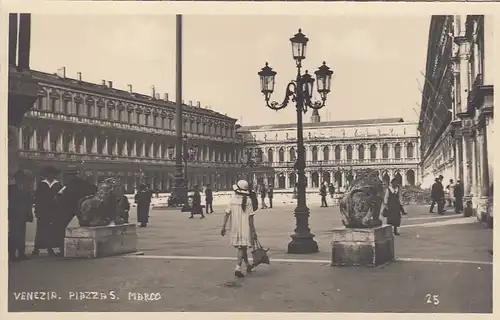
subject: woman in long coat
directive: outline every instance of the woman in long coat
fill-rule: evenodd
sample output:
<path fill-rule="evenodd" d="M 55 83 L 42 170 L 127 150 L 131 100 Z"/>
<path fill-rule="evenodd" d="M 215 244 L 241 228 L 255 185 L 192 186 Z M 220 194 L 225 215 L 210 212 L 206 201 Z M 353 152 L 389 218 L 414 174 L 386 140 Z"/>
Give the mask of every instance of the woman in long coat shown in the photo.
<path fill-rule="evenodd" d="M 135 196 L 135 202 L 137 205 L 137 220 L 140 224 L 140 227 L 146 227 L 149 221 L 149 212 L 152 194 L 151 193 L 144 184 L 141 184 L 137 193 Z"/>
<path fill-rule="evenodd" d="M 391 185 L 387 187 L 381 209 L 381 215 L 387 217 L 387 224 L 392 225 L 394 229 L 394 234 L 399 236 L 398 228 L 401 224 L 401 215 L 406 214 L 400 200 L 400 190 L 397 179 L 391 179 Z"/>
<path fill-rule="evenodd" d="M 191 212 L 191 216 L 188 218 L 192 219 L 195 214 L 199 214 L 201 215 L 201 219 L 205 218 L 205 216 L 203 212 L 203 208 L 201 202 L 201 196 L 198 185 L 193 187 L 194 192 L 192 202 Z"/>
<path fill-rule="evenodd" d="M 237 249 L 237 261 L 235 271 L 235 277 L 245 277 L 241 270 L 242 261 L 244 261 L 247 267 L 247 272 L 251 272 L 254 265 L 249 263 L 247 249 L 252 247 L 254 241 L 257 237 L 254 225 L 254 211 L 250 197 L 248 182 L 244 180 L 240 180 L 232 187 L 235 192 L 228 205 L 221 230 L 221 235 L 225 237 L 226 231 L 226 226 L 229 220 L 230 222 L 230 244 Z"/>
<path fill-rule="evenodd" d="M 56 255 L 53 249 L 57 247 L 61 249 L 60 244 L 57 238 L 58 233 L 57 227 L 59 226 L 58 219 L 62 219 L 59 213 L 60 207 L 57 199 L 59 191 L 63 188 L 62 184 L 57 180 L 55 178 L 58 172 L 54 167 L 48 166 L 43 169 L 41 173 L 42 180 L 38 184 L 35 194 L 35 215 L 37 219 L 36 228 L 35 244 L 34 248 L 33 255 L 38 255 L 41 249 L 47 249 L 48 254 L 52 256 Z"/>

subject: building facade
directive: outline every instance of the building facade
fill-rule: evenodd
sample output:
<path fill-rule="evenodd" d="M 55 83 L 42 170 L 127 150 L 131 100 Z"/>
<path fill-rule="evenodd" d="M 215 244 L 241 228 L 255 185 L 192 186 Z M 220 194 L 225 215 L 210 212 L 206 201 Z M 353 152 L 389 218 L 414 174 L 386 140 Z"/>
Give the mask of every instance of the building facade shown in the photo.
<path fill-rule="evenodd" d="M 67 78 L 63 69 L 62 73 L 50 74 L 31 70 L 31 75 L 38 83 L 40 88 L 37 101 L 32 109 L 27 113 L 18 133 L 18 142 L 20 153 L 20 165 L 35 172 L 45 165 L 52 165 L 64 172 L 68 166 L 77 166 L 94 182 L 99 182 L 109 176 L 120 176 L 128 192 L 133 192 L 139 182 L 144 182 L 158 190 L 167 191 L 173 186 L 175 167 L 175 103 L 168 100 L 167 94 L 162 99 L 154 90 L 150 96 L 134 93 L 130 85 L 128 91 L 114 89 L 111 81 L 104 81 L 99 85 L 82 81 L 80 73 L 77 79 Z M 237 120 L 200 106 L 199 101 L 196 106 L 191 103 L 183 107 L 183 132 L 188 138 L 188 147 L 197 151 L 193 161 L 189 163 L 188 178 L 190 185 L 203 185 L 209 183 L 219 190 L 228 189 L 237 178 L 247 170 L 242 164 L 243 149 L 240 137 L 236 134 Z"/>
<path fill-rule="evenodd" d="M 419 139 L 416 123 L 405 123 L 402 118 L 320 122 L 318 113 L 314 113 L 310 123 L 304 123 L 304 142 L 306 150 L 306 178 L 308 189 L 316 191 L 321 182 L 334 183 L 337 189 L 344 188 L 355 176 L 357 170 L 361 169 L 370 168 L 378 171 L 381 179 L 387 183 L 393 178 L 397 178 L 402 185 L 420 185 L 419 150 Z M 239 131 L 246 145 L 245 153 L 251 156 L 259 166 L 267 166 L 272 169 L 272 173 L 257 174 L 255 178 L 256 182 L 273 184 L 276 189 L 293 189 L 298 179 L 294 167 L 296 156 L 296 123 L 240 127 Z"/>
<path fill-rule="evenodd" d="M 424 86 L 419 124 L 419 130 L 421 134 L 421 150 L 423 181 L 424 185 L 431 185 L 435 177 L 443 175 L 446 179 L 461 179 L 465 193 L 464 203 L 469 201 L 480 220 L 492 220 L 493 176 L 492 146 L 493 128 L 493 91 L 494 74 L 493 65 L 493 16 L 465 15 L 433 16 L 430 25 L 426 72 L 426 82 Z"/>

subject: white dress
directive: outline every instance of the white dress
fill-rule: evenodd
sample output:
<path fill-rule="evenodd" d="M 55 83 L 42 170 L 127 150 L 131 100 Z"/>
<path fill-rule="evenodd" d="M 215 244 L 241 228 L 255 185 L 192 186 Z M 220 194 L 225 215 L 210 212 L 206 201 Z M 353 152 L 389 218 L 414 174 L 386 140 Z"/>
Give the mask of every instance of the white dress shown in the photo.
<path fill-rule="evenodd" d="M 230 215 L 229 221 L 230 225 L 230 244 L 236 247 L 246 246 L 247 247 L 252 247 L 252 237 L 250 232 L 250 228 L 249 217 L 254 215 L 254 213 L 251 200 L 249 196 L 247 196 L 246 210 L 244 212 L 241 206 L 243 199 L 243 195 L 234 194 L 230 201 L 226 210 L 226 213 Z"/>

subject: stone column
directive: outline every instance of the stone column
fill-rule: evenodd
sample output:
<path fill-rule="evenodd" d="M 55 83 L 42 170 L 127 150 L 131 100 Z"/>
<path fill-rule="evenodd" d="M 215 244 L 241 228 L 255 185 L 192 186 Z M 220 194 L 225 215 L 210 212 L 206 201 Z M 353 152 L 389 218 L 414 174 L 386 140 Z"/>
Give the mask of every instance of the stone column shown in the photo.
<path fill-rule="evenodd" d="M 93 140 L 92 151 L 93 154 L 97 154 L 99 153 L 98 146 L 98 140 L 97 136 L 94 136 Z"/>
<path fill-rule="evenodd" d="M 341 159 L 339 160 L 344 161 L 347 159 L 346 149 L 346 146 L 344 145 L 339 146 L 341 147 Z"/>
<path fill-rule="evenodd" d="M 471 192 L 472 180 L 472 162 L 471 153 L 470 132 L 463 132 L 462 141 L 463 149 L 462 147 L 463 176 L 464 196 L 470 196 Z"/>
<path fill-rule="evenodd" d="M 145 157 L 147 156 L 145 150 L 145 146 L 146 142 L 144 141 L 143 140 L 141 151 L 141 157 Z"/>
<path fill-rule="evenodd" d="M 75 142 L 75 133 L 72 133 L 71 136 L 70 146 L 69 151 L 72 153 L 76 153 Z"/>
<path fill-rule="evenodd" d="M 123 152 L 122 150 L 123 155 L 129 157 L 127 156 L 131 156 L 128 153 L 128 140 L 126 137 L 124 140 L 123 148 Z"/>
<path fill-rule="evenodd" d="M 80 153 L 86 154 L 87 152 L 87 139 L 85 134 L 83 133 L 82 145 L 81 145 L 80 149 Z"/>
<path fill-rule="evenodd" d="M 113 151 L 113 155 L 119 155 L 118 148 L 119 150 L 119 141 L 118 137 L 115 137 L 114 140 Z"/>
<path fill-rule="evenodd" d="M 32 135 L 30 141 L 30 149 L 33 150 L 37 150 L 38 146 L 37 145 L 37 129 L 35 128 L 33 128 Z"/>
<path fill-rule="evenodd" d="M 23 148 L 23 127 L 19 127 L 18 132 L 18 148 L 22 150 Z"/>
<path fill-rule="evenodd" d="M 485 152 L 485 145 L 484 128 L 479 128 L 476 134 L 477 151 L 478 167 L 479 170 L 478 175 L 478 191 L 479 191 L 478 195 L 483 196 L 488 196 L 489 177 L 485 176 L 485 170 L 487 174 L 488 169 L 487 167 L 488 163 L 487 156 L 489 156 Z"/>
<path fill-rule="evenodd" d="M 150 151 L 149 153 L 151 154 L 147 155 L 151 158 L 155 158 L 155 148 L 154 141 L 152 141 L 150 145 Z"/>
<path fill-rule="evenodd" d="M 352 147 L 352 156 L 353 160 L 357 160 L 359 158 L 359 154 L 358 145 L 353 144 Z"/>
<path fill-rule="evenodd" d="M 407 149 L 406 151 L 407 146 L 407 142 L 402 142 L 400 145 L 400 155 L 402 159 L 406 159 L 407 157 Z"/>
<path fill-rule="evenodd" d="M 60 131 L 59 134 L 56 146 L 57 150 L 57 152 L 62 152 L 63 150 L 64 133 L 64 131 Z"/>
<path fill-rule="evenodd" d="M 101 152 L 105 155 L 109 154 L 108 153 L 108 137 L 106 136 L 104 136 L 104 143 L 103 152 Z"/>
<path fill-rule="evenodd" d="M 467 112 L 468 95 L 470 86 L 469 69 L 469 43 L 464 37 L 460 42 L 459 47 L 460 45 L 459 51 L 460 65 L 460 97 L 461 107 L 459 112 L 463 113 Z"/>
<path fill-rule="evenodd" d="M 158 157 L 160 158 L 164 158 L 162 157 L 163 151 L 163 147 L 162 143 L 159 143 L 158 152 Z"/>

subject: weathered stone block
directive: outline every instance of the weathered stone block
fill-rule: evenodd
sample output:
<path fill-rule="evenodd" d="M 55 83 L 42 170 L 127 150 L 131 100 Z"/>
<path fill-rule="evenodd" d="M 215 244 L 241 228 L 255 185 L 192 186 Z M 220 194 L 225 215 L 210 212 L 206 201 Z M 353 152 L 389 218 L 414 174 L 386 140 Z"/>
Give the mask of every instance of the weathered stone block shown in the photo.
<path fill-rule="evenodd" d="M 343 228 L 334 230 L 332 240 L 332 266 L 376 266 L 394 260 L 394 237 L 392 231 L 392 227 L 387 225 L 364 229 L 359 229 Z"/>
<path fill-rule="evenodd" d="M 125 225 L 108 226 L 67 228 L 66 231 L 64 257 L 87 258 L 97 258 L 135 252 L 137 251 L 137 236 L 135 224 L 123 224 Z"/>

